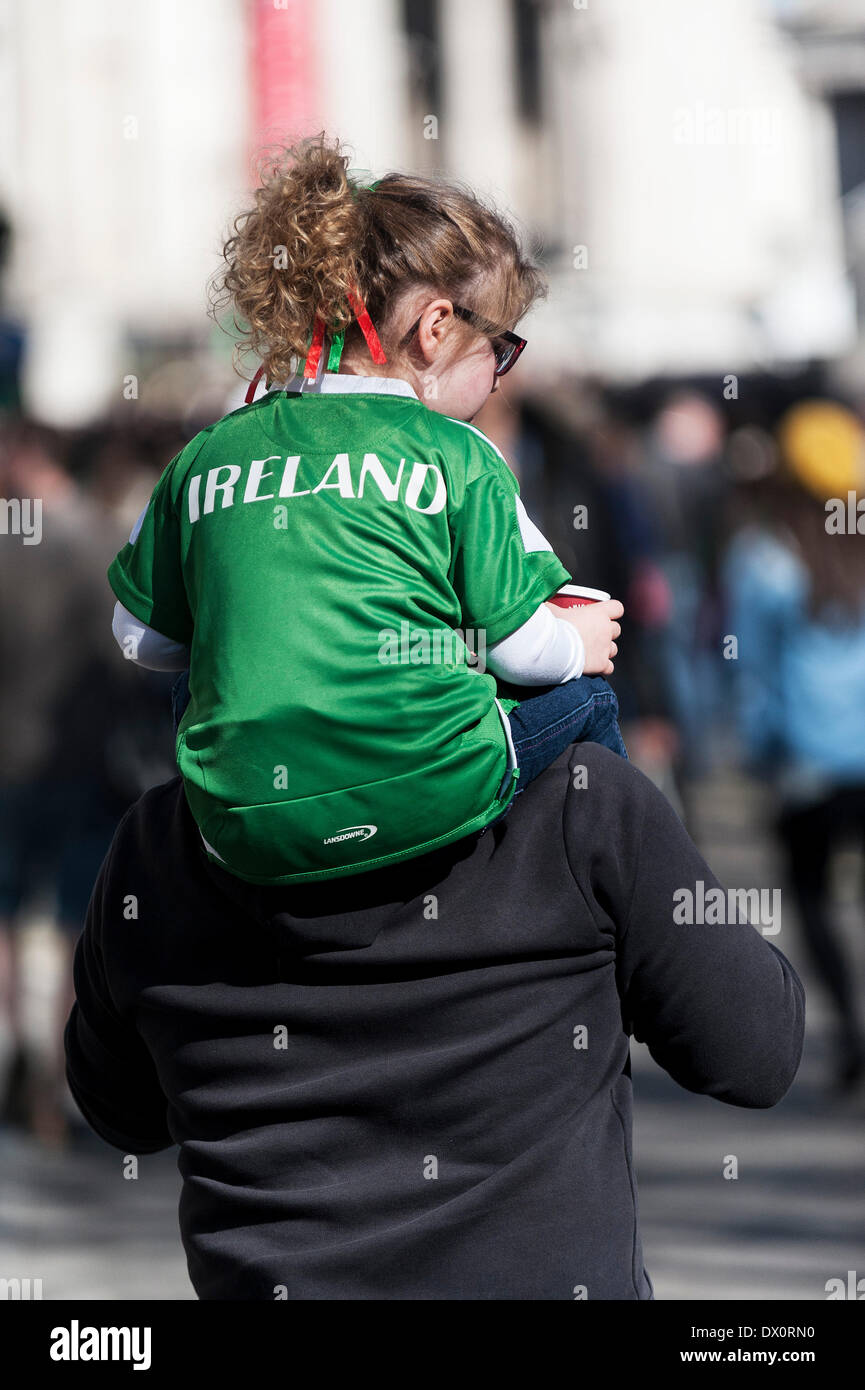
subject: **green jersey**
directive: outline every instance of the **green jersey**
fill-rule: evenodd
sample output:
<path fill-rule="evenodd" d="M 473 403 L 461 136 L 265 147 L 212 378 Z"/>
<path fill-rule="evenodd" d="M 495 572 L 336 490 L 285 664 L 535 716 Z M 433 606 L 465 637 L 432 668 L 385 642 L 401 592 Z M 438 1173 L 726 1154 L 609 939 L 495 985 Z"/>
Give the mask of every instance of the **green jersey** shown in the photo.
<path fill-rule="evenodd" d="M 137 526 L 107 572 L 115 596 L 141 622 L 190 649 L 190 702 L 177 732 L 177 758 L 188 802 L 208 855 L 233 875 L 259 884 L 280 884 L 354 874 L 429 852 L 486 826 L 510 804 L 519 774 L 505 712 L 517 702 L 498 698 L 495 678 L 483 669 L 486 648 L 514 631 L 571 576 L 525 514 L 516 478 L 495 446 L 477 428 L 432 411 L 403 380 L 325 374 L 316 390 L 300 389 L 298 379 L 225 417 L 195 436 L 165 469 Z"/>

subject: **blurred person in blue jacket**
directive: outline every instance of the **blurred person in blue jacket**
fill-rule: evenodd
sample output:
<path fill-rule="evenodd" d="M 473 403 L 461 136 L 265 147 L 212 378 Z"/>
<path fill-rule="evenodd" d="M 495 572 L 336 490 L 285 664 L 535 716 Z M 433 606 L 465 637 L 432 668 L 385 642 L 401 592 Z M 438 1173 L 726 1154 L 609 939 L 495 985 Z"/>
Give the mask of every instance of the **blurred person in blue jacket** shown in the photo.
<path fill-rule="evenodd" d="M 756 491 L 762 495 L 762 517 L 744 526 L 733 539 L 724 560 L 730 627 L 739 644 L 735 665 L 739 725 L 751 771 L 774 787 L 777 800 L 776 828 L 786 854 L 789 876 L 811 960 L 836 1010 L 836 1083 L 850 1089 L 865 1073 L 865 1043 L 853 970 L 833 916 L 828 873 L 834 849 L 852 837 L 865 849 L 865 537 L 855 529 L 858 518 L 865 534 L 865 515 L 856 512 L 856 500 L 865 496 L 865 432 L 854 414 L 831 401 L 803 400 L 787 412 L 777 428 L 778 468 Z"/>

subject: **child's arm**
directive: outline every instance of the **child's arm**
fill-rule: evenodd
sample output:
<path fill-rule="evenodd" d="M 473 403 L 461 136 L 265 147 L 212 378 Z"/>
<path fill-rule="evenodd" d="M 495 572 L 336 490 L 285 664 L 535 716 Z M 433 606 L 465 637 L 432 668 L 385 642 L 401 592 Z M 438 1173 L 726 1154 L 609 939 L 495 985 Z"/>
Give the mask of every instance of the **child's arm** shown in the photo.
<path fill-rule="evenodd" d="M 610 674 L 614 669 L 612 658 L 618 651 L 615 641 L 621 630 L 616 618 L 623 615 L 623 607 L 619 601 L 612 600 L 571 609 L 561 609 L 546 602 L 541 604 L 531 618 L 513 633 L 491 646 L 487 654 L 487 666 L 497 677 L 512 684 L 525 685 L 559 684 L 586 674 Z"/>
<path fill-rule="evenodd" d="M 182 570 L 177 497 L 182 489 L 183 477 L 174 468 L 183 455 L 183 450 L 163 472 L 146 506 L 133 527 L 129 540 L 114 559 L 108 571 L 108 579 L 117 601 L 112 622 L 112 630 L 125 656 L 143 666 L 157 670 L 180 670 L 189 665 L 189 649 L 194 625 Z"/>
<path fill-rule="evenodd" d="M 517 479 L 498 450 L 476 429 L 465 441 L 469 452 L 468 481 L 450 516 L 453 550 L 449 577 L 461 604 L 461 622 L 472 649 L 471 632 L 484 632 L 490 671 L 512 684 L 556 684 L 580 674 L 610 674 L 622 605 L 616 599 L 575 609 L 546 608 L 545 601 L 572 578 L 527 513 L 521 499 Z"/>
<path fill-rule="evenodd" d="M 558 685 L 584 675 L 609 676 L 614 669 L 612 659 L 618 651 L 615 641 L 622 629 L 616 621 L 625 611 L 616 598 L 603 603 L 592 603 L 580 608 L 559 608 L 549 603 L 542 603 L 522 626 L 492 645 L 487 653 L 487 665 L 494 675 L 512 685 Z"/>
<path fill-rule="evenodd" d="M 541 603 L 532 616 L 511 634 L 492 645 L 486 655 L 487 668 L 499 679 L 515 685 L 554 685 L 583 675 L 585 661 L 585 650 L 582 638 L 577 628 L 556 618 L 545 603 Z"/>
<path fill-rule="evenodd" d="M 125 657 L 148 669 L 160 671 L 178 671 L 187 669 L 190 662 L 190 653 L 187 645 L 177 642 L 143 623 L 118 601 L 115 605 L 112 627 L 113 634 Z"/>
<path fill-rule="evenodd" d="M 618 619 L 624 615 L 623 604 L 617 598 L 604 601 L 565 609 L 547 602 L 546 606 L 556 619 L 571 626 L 581 637 L 586 652 L 583 674 L 597 674 L 606 676 L 614 671 L 612 658 L 619 651 L 615 640 L 622 633 Z"/>

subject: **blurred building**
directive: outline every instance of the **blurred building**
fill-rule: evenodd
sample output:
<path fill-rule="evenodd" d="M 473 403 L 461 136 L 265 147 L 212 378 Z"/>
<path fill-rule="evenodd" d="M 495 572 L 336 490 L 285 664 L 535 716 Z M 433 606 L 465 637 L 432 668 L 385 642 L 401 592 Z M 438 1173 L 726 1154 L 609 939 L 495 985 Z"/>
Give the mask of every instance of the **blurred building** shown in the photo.
<path fill-rule="evenodd" d="M 855 349 L 836 365 L 840 382 L 861 399 L 865 360 L 865 333 L 861 327 L 865 310 L 865 9 L 860 0 L 778 0 L 774 8 L 795 46 L 797 73 L 802 84 L 831 112 L 836 144 L 834 152 L 837 173 L 847 272 L 858 305 L 858 329 Z"/>
<path fill-rule="evenodd" d="M 582 11 L 553 6 L 549 20 L 557 59 L 549 61 L 556 89 L 555 134 L 561 149 L 557 164 L 564 174 L 562 222 L 573 242 L 584 246 L 589 269 L 559 276 L 554 299 L 563 355 L 576 337 L 582 365 L 618 377 L 705 372 L 726 373 L 847 353 L 855 343 L 855 313 L 845 265 L 837 155 L 831 110 L 821 95 L 806 88 L 797 72 L 794 46 L 767 6 L 747 0 L 707 6 L 676 0 L 646 7 L 617 0 Z"/>
<path fill-rule="evenodd" d="M 0 0 L 0 203 L 13 227 L 4 312 L 22 321 L 27 337 L 23 385 L 25 407 L 51 424 L 76 425 L 141 398 L 156 368 L 193 356 L 230 382 L 229 345 L 206 319 L 206 284 L 231 217 L 244 204 L 256 145 L 325 128 L 351 144 L 359 169 L 446 169 L 512 210 L 527 227 L 552 277 L 551 298 L 536 311 L 525 373 L 585 371 L 623 381 L 653 374 L 728 373 L 821 360 L 849 364 L 861 361 L 865 228 L 865 13 L 859 0 L 726 0 L 723 5 L 664 0 L 648 6 L 628 0 L 319 0 L 43 0 L 35 6 Z"/>

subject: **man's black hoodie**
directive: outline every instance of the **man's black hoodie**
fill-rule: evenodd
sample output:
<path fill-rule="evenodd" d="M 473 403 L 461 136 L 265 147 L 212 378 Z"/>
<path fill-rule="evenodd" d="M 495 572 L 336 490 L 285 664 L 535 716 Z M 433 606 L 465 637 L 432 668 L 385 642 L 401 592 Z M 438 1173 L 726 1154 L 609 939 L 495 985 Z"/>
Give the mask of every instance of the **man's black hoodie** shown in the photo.
<path fill-rule="evenodd" d="M 95 1131 L 123 1152 L 146 1153 L 179 1144 L 181 1234 L 193 1286 L 201 1299 L 294 1300 L 649 1300 L 654 1293 L 643 1263 L 631 1139 L 630 1033 L 682 1087 L 735 1106 L 765 1108 L 780 1102 L 797 1074 L 804 1037 L 804 990 L 790 963 L 757 927 L 737 918 L 715 925 L 676 922 L 682 889 L 705 894 L 719 885 L 665 798 L 635 766 L 594 744 L 574 744 L 517 798 L 508 817 L 486 831 L 398 866 L 317 884 L 258 888 L 225 874 L 204 855 L 178 778 L 145 794 L 121 821 L 95 888 L 73 967 L 77 998 L 66 1028 L 67 1077 L 76 1102 Z"/>

